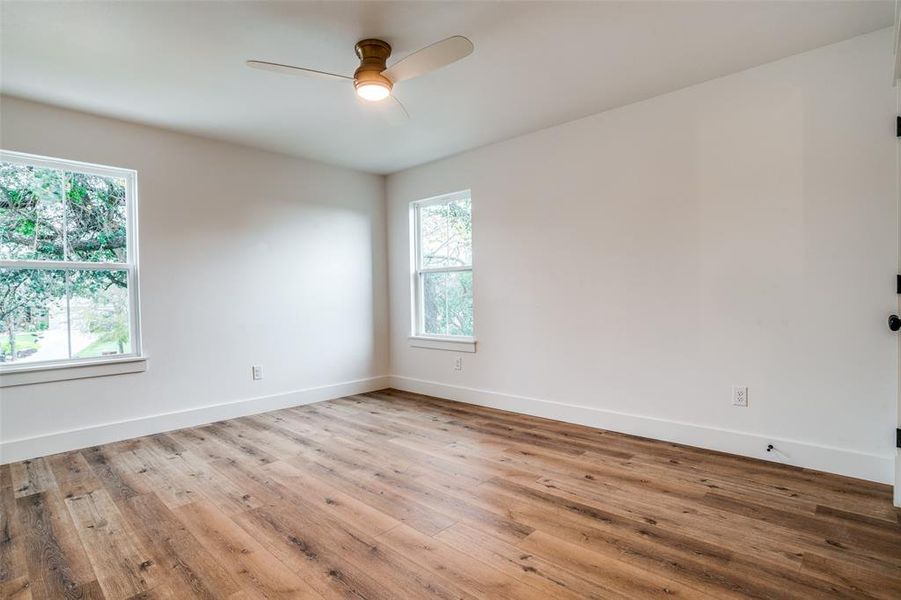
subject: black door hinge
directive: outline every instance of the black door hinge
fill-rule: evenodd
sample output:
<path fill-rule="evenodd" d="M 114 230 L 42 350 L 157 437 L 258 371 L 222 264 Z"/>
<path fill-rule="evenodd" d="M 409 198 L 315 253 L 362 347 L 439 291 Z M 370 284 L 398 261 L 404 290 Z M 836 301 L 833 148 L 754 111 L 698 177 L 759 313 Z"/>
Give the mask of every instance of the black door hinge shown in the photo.
<path fill-rule="evenodd" d="M 897 448 L 901 448 L 901 428 L 897 428 L 896 431 L 896 446 Z"/>
<path fill-rule="evenodd" d="M 897 294 L 901 294 L 901 274 L 897 275 L 896 276 L 896 292 Z"/>
<path fill-rule="evenodd" d="M 901 116 L 897 116 L 896 119 L 896 135 L 897 137 L 901 137 Z"/>

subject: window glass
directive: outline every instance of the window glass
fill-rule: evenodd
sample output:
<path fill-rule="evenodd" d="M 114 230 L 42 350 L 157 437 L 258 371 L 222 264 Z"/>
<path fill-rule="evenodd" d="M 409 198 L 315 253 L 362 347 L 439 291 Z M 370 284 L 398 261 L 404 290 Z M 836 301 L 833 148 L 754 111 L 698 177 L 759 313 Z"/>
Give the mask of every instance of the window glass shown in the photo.
<path fill-rule="evenodd" d="M 127 262 L 127 228 L 126 182 L 124 178 L 108 177 L 91 174 L 71 172 L 67 174 L 66 216 L 66 232 L 67 256 L 69 260 L 89 262 Z"/>
<path fill-rule="evenodd" d="M 65 180 L 63 171 L 0 162 L 0 259 L 23 260 L 63 260 L 64 253 L 63 240 L 64 207 L 63 203 Z"/>
<path fill-rule="evenodd" d="M 423 268 L 471 265 L 472 260 L 471 247 L 471 202 L 469 197 L 442 204 L 431 204 L 422 206 L 420 210 L 420 222 L 421 264 Z"/>
<path fill-rule="evenodd" d="M 423 274 L 423 299 L 424 321 L 423 332 L 430 335 L 449 336 L 473 336 L 472 271 L 457 271 L 455 272 L 429 272 Z"/>
<path fill-rule="evenodd" d="M 123 270 L 117 271 L 79 271 L 72 273 L 69 279 L 69 287 L 70 335 L 73 358 L 91 358 L 129 354 L 131 351 L 128 288 L 128 272 Z"/>
<path fill-rule="evenodd" d="M 64 360 L 69 358 L 65 271 L 58 270 L 13 269 L 0 268 L 0 364 Z"/>

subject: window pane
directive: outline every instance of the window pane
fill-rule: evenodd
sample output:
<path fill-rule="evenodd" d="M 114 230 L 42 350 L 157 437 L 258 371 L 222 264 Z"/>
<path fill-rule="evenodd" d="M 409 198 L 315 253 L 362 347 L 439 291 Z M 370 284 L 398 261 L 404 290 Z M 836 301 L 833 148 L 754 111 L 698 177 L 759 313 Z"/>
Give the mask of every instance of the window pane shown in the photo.
<path fill-rule="evenodd" d="M 70 295 L 69 306 L 71 321 L 70 333 L 73 358 L 87 358 L 118 355 L 131 353 L 128 283 L 127 270 L 99 270 L 97 271 L 70 271 L 69 282 Z"/>
<path fill-rule="evenodd" d="M 62 234 L 63 230 L 63 191 L 65 183 L 62 171 L 21 165 L 0 161 L 0 259 L 25 260 L 63 260 Z"/>
<path fill-rule="evenodd" d="M 110 168 L 102 170 L 51 159 L 29 160 L 27 156 L 3 152 L 0 156 L 0 362 L 8 366 L 14 363 L 62 362 L 75 359 L 131 354 L 135 353 L 137 338 L 132 337 L 133 309 L 128 288 L 131 267 L 111 268 L 110 262 L 131 263 L 133 258 L 128 253 L 129 192 L 134 183 L 127 171 Z M 15 267 L 17 261 L 41 261 L 49 269 L 23 269 Z M 88 170 L 111 174 L 99 175 L 82 172 Z M 88 263 L 69 267 L 73 262 Z"/>
<path fill-rule="evenodd" d="M 68 329 L 67 325 L 65 273 L 61 271 L 0 269 L 0 364 L 68 359 Z"/>
<path fill-rule="evenodd" d="M 427 268 L 454 266 L 470 266 L 472 261 L 471 242 L 472 237 L 471 226 L 471 201 L 468 197 L 447 203 L 419 206 L 421 266 Z"/>
<path fill-rule="evenodd" d="M 422 289 L 423 333 L 435 335 L 446 335 L 447 324 L 446 311 L 446 273 L 425 273 L 421 275 Z"/>
<path fill-rule="evenodd" d="M 109 177 L 73 172 L 69 172 L 66 202 L 66 237 L 69 260 L 89 262 L 127 262 L 126 249 L 127 245 L 126 224 L 127 217 L 126 204 L 126 183 L 124 178 Z"/>
<path fill-rule="evenodd" d="M 473 326 L 472 271 L 467 271 L 427 273 L 422 274 L 423 304 L 423 333 L 432 335 L 453 336 L 473 336 Z"/>

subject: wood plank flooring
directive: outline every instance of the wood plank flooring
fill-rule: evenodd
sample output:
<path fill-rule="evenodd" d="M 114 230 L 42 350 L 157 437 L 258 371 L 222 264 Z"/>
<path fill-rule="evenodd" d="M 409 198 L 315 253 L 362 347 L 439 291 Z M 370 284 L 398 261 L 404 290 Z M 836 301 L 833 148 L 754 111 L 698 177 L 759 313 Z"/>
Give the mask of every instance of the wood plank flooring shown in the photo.
<path fill-rule="evenodd" d="M 893 507 L 887 486 L 391 390 L 387 390 L 86 449 L 0 467 L 0 598 L 167 598 L 544 599 L 677 597 L 692 598 L 901 598 L 901 512 Z"/>

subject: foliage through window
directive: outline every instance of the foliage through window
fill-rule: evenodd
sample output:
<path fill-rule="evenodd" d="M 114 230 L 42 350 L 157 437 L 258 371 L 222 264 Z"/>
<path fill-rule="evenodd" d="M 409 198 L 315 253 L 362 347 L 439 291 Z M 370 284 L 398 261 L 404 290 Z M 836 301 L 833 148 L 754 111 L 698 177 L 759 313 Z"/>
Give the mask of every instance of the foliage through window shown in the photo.
<path fill-rule="evenodd" d="M 473 337 L 472 250 L 471 197 L 468 191 L 419 202 L 413 204 L 416 302 L 416 335 L 451 337 Z"/>
<path fill-rule="evenodd" d="M 136 271 L 133 228 L 135 176 L 132 171 L 36 157 L 3 151 L 0 155 L 0 369 L 22 365 L 67 362 L 140 355 L 137 324 Z"/>

